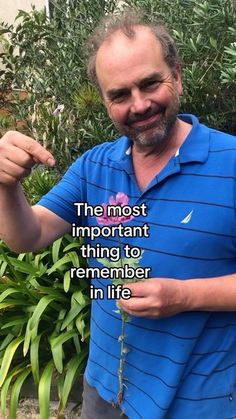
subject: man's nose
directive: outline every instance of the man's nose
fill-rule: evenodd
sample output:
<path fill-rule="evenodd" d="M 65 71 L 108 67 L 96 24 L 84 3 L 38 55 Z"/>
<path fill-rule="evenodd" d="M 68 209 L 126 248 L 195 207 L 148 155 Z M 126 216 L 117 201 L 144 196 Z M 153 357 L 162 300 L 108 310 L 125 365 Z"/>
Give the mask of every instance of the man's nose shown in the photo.
<path fill-rule="evenodd" d="M 146 96 L 147 95 L 138 89 L 134 91 L 133 90 L 131 99 L 132 99 L 130 110 L 133 114 L 142 114 L 146 112 L 151 106 L 151 100 Z"/>

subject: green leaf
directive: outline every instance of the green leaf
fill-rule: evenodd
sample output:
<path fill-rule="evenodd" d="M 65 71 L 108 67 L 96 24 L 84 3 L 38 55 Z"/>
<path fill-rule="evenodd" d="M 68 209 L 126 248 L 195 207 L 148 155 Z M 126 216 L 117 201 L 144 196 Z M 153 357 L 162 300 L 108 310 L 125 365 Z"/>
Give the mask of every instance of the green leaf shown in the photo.
<path fill-rule="evenodd" d="M 1 343 L 0 348 L 0 352 L 5 349 L 8 345 L 13 339 L 15 337 L 12 333 L 8 333 L 7 335 Z"/>
<path fill-rule="evenodd" d="M 71 281 L 70 272 L 71 271 L 67 271 L 64 276 L 63 283 L 63 287 L 65 292 L 67 293 L 69 290 Z"/>
<path fill-rule="evenodd" d="M 27 368 L 27 369 L 23 371 L 17 379 L 12 387 L 10 403 L 10 417 L 11 419 L 15 419 L 17 418 L 16 414 L 19 401 L 19 397 L 20 391 L 25 380 L 27 378 L 31 371 L 30 367 Z"/>
<path fill-rule="evenodd" d="M 7 297 L 10 295 L 14 294 L 15 293 L 20 293 L 20 291 L 16 289 L 12 288 L 9 288 L 7 289 L 3 292 L 1 293 L 0 298 L 0 302 L 1 302 Z"/>
<path fill-rule="evenodd" d="M 225 52 L 230 55 L 232 55 L 236 57 L 236 42 L 235 45 L 235 49 L 227 47 L 225 47 Z"/>
<path fill-rule="evenodd" d="M 74 242 L 69 244 L 63 249 L 63 252 L 66 252 L 70 250 L 75 248 L 78 249 L 79 249 L 80 245 L 80 243 L 78 242 Z"/>
<path fill-rule="evenodd" d="M 1 366 L 0 373 L 0 387 L 2 386 L 6 377 L 13 358 L 16 351 L 19 345 L 23 342 L 24 338 L 23 336 L 19 337 L 18 337 L 11 342 L 5 350 L 4 356 L 3 359 Z"/>
<path fill-rule="evenodd" d="M 52 349 L 56 347 L 57 345 L 61 345 L 72 338 L 77 335 L 77 332 L 74 328 L 73 330 L 62 333 L 56 337 L 52 338 L 51 341 L 51 347 Z"/>
<path fill-rule="evenodd" d="M 14 377 L 18 375 L 21 371 L 24 371 L 26 367 L 26 363 L 25 362 L 18 365 L 14 368 L 12 368 L 10 372 L 6 378 L 2 386 L 0 394 L 1 398 L 1 410 L 4 416 L 6 415 L 7 402 L 8 390 L 11 382 Z"/>
<path fill-rule="evenodd" d="M 76 303 L 75 302 L 82 306 L 86 305 L 90 301 L 86 295 L 84 294 L 83 293 L 81 290 L 78 290 L 74 292 L 72 296 L 72 303 Z"/>
<path fill-rule="evenodd" d="M 5 309 L 9 307 L 22 306 L 22 300 L 8 300 L 7 302 L 1 303 L 0 304 L 0 310 L 3 309 Z"/>
<path fill-rule="evenodd" d="M 55 263 L 54 263 L 52 267 L 47 271 L 48 275 L 52 274 L 54 272 L 59 269 L 64 265 L 70 262 L 71 262 L 71 260 L 68 254 L 67 254 L 59 260 Z"/>
<path fill-rule="evenodd" d="M 6 269 L 8 265 L 6 261 L 4 261 L 1 263 L 0 270 L 0 278 L 4 276 L 3 275 L 5 274 Z"/>
<path fill-rule="evenodd" d="M 63 372 L 63 352 L 62 345 L 60 344 L 52 346 L 51 344 L 51 349 L 54 363 L 57 370 L 60 374 Z M 50 341 L 52 344 L 53 340 L 53 339 L 51 339 Z"/>
<path fill-rule="evenodd" d="M 62 390 L 60 404 L 59 408 L 59 412 L 63 410 L 65 407 L 67 403 L 68 397 L 71 390 L 73 384 L 76 378 L 83 369 L 84 365 L 84 362 L 87 358 L 87 352 L 84 351 L 84 352 L 77 355 L 72 358 L 68 363 L 66 367 L 67 371 L 65 378 L 64 383 Z"/>
<path fill-rule="evenodd" d="M 43 296 L 39 301 L 35 309 L 30 321 L 30 330 L 37 328 L 40 321 L 43 313 L 51 302 L 55 300 L 55 298 L 54 296 L 46 295 L 47 296 Z"/>
<path fill-rule="evenodd" d="M 74 251 L 72 251 L 67 254 L 71 261 L 74 267 L 79 267 L 80 265 L 80 261 L 78 256 L 76 252 Z"/>
<path fill-rule="evenodd" d="M 72 295 L 71 304 L 71 308 L 64 320 L 62 326 L 61 325 L 61 330 L 65 329 L 78 315 L 82 309 L 86 306 L 87 302 L 84 297 L 81 291 L 77 291 Z"/>
<path fill-rule="evenodd" d="M 37 269 L 39 269 L 40 263 L 44 258 L 44 257 L 48 256 L 51 252 L 48 250 L 46 251 L 42 252 L 44 253 L 40 253 L 36 255 L 35 254 L 34 265 L 35 265 Z"/>
<path fill-rule="evenodd" d="M 0 328 L 3 330 L 7 328 L 13 328 L 13 327 L 21 325 L 21 326 L 27 322 L 27 318 L 25 317 L 21 317 L 23 318 L 15 318 L 15 319 L 3 324 L 4 325 Z"/>
<path fill-rule="evenodd" d="M 52 248 L 52 257 L 53 263 L 56 263 L 58 260 L 59 253 L 63 237 L 62 237 L 58 239 L 53 243 Z"/>
<path fill-rule="evenodd" d="M 83 316 L 84 318 L 84 314 L 82 313 L 76 318 L 75 323 L 76 327 L 78 330 L 81 336 L 81 341 L 84 341 L 84 334 L 86 326 L 85 322 Z"/>
<path fill-rule="evenodd" d="M 47 365 L 44 370 L 40 379 L 39 384 L 38 391 L 39 403 L 40 419 L 48 419 L 49 417 L 49 412 L 50 392 L 51 386 L 52 376 L 54 369 L 54 364 L 52 360 L 47 364 Z"/>
<path fill-rule="evenodd" d="M 33 339 L 32 340 L 30 348 L 30 356 L 31 368 L 34 381 L 37 386 L 39 382 L 39 345 L 42 334 L 41 334 L 39 335 L 38 335 Z"/>
<path fill-rule="evenodd" d="M 36 328 L 32 330 L 31 327 L 31 318 L 30 318 L 27 323 L 24 339 L 23 352 L 23 354 L 25 357 L 28 352 L 30 345 L 31 339 L 32 341 L 36 338 L 37 334 L 37 328 Z"/>
<path fill-rule="evenodd" d="M 37 268 L 28 263 L 25 262 L 17 259 L 11 258 L 10 258 L 12 265 L 15 269 L 16 270 L 22 273 L 31 274 L 36 274 L 37 272 Z"/>

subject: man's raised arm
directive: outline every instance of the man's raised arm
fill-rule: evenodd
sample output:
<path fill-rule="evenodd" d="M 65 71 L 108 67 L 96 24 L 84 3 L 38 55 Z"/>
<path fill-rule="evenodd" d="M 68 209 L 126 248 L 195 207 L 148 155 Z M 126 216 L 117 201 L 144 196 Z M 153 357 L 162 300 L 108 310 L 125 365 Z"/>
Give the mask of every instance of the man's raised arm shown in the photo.
<path fill-rule="evenodd" d="M 36 141 L 18 132 L 10 131 L 4 135 L 0 141 L 0 236 L 10 248 L 17 252 L 30 251 L 34 251 L 49 244 L 57 238 L 70 230 L 70 224 L 65 221 L 50 211 L 40 206 L 31 207 L 27 202 L 20 184 L 20 180 L 30 174 L 32 167 L 37 163 L 45 164 L 51 167 L 56 163 L 51 153 L 44 148 Z"/>

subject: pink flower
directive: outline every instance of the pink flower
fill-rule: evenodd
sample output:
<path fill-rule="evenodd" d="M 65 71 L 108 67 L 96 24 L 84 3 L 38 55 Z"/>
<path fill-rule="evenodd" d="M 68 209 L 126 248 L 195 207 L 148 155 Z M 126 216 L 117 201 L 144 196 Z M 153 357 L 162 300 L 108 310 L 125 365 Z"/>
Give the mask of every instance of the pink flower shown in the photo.
<path fill-rule="evenodd" d="M 64 104 L 59 104 L 55 110 L 54 110 L 52 114 L 53 116 L 57 116 L 61 114 L 64 110 Z"/>
<path fill-rule="evenodd" d="M 128 196 L 122 192 L 118 192 L 115 198 L 112 195 L 109 199 L 109 203 L 110 205 L 123 206 L 128 205 Z"/>
<path fill-rule="evenodd" d="M 130 221 L 135 217 L 131 215 L 119 215 L 121 216 L 115 215 L 108 215 L 108 204 L 103 203 L 102 206 L 104 210 L 104 212 L 102 216 L 96 218 L 99 225 L 111 225 L 118 224 Z M 122 192 L 118 192 L 115 198 L 112 195 L 109 199 L 109 206 L 114 206 L 119 207 L 128 206 L 128 196 Z"/>

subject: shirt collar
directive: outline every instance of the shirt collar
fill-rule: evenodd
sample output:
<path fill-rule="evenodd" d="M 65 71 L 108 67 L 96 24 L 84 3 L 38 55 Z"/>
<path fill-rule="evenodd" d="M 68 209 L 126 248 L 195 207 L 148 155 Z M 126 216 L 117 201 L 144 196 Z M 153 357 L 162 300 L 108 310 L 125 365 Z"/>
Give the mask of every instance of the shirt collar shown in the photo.
<path fill-rule="evenodd" d="M 198 119 L 196 116 L 189 114 L 183 114 L 178 116 L 178 118 L 192 125 L 192 128 L 185 140 L 178 151 L 179 163 L 195 162 L 194 161 L 203 163 L 207 160 L 209 152 L 210 133 L 209 128 L 202 124 L 200 124 Z"/>
<path fill-rule="evenodd" d="M 176 157 L 178 157 L 180 163 L 194 162 L 194 161 L 203 163 L 207 160 L 209 151 L 209 140 L 210 134 L 209 130 L 205 125 L 201 124 L 196 116 L 189 114 L 179 114 L 178 118 L 192 125 L 192 129 L 179 149 L 176 154 Z M 114 143 L 109 156 L 109 159 L 118 163 L 124 162 L 130 159 L 131 149 L 131 142 L 128 137 L 122 136 Z"/>

